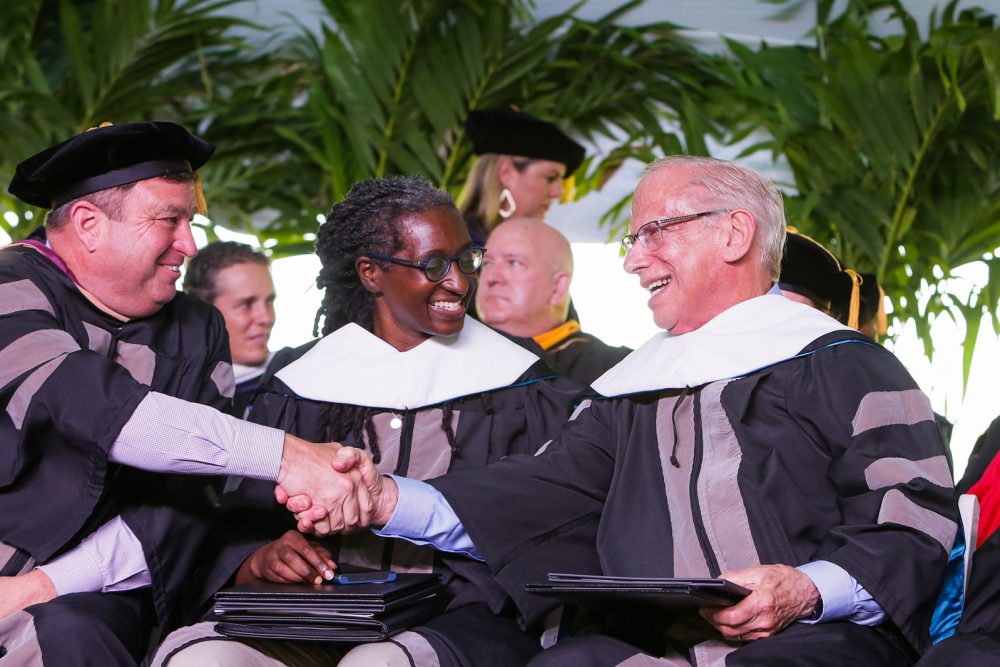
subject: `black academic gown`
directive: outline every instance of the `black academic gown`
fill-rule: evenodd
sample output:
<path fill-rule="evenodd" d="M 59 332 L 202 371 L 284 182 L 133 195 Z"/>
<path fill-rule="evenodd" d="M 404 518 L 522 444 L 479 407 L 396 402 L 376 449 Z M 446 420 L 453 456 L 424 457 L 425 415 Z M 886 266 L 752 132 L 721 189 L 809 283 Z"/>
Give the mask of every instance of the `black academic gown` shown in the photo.
<path fill-rule="evenodd" d="M 380 472 L 425 480 L 452 471 L 480 468 L 511 454 L 533 455 L 563 425 L 584 390 L 581 386 L 555 375 L 542 361 L 484 325 L 469 319 L 460 337 L 478 333 L 490 346 L 450 363 L 447 354 L 419 369 L 406 366 L 406 353 L 387 352 L 401 360 L 393 373 L 373 372 L 363 359 L 367 346 L 388 347 L 385 342 L 353 325 L 355 337 L 342 341 L 346 358 L 324 362 L 340 331 L 319 342 L 328 346 L 320 349 L 315 341 L 293 352 L 280 351 L 268 371 L 269 375 L 252 405 L 249 419 L 317 442 L 324 437 L 319 427 L 323 409 L 333 401 L 323 400 L 324 389 L 311 399 L 301 395 L 314 390 L 277 369 L 287 363 L 289 372 L 301 369 L 319 385 L 335 386 L 347 382 L 341 396 L 355 396 L 356 404 L 334 401 L 341 405 L 361 405 L 371 410 L 368 416 L 377 434 Z M 537 635 L 522 632 L 512 614 L 503 612 L 507 597 L 483 564 L 398 540 L 388 540 L 363 532 L 324 540 L 340 569 L 362 568 L 441 573 L 449 598 L 449 612 L 393 639 L 417 653 L 429 643 L 441 665 L 519 665 L 540 648 Z M 274 502 L 272 485 L 242 479 L 237 490 L 225 497 L 228 531 L 219 549 L 207 593 L 223 588 L 252 551 L 295 527 L 288 511 Z M 433 370 L 447 363 L 463 364 L 465 373 L 507 363 L 498 354 L 511 354 L 524 368 L 492 388 L 479 384 L 474 394 L 458 387 L 456 396 L 440 400 L 447 390 L 422 399 L 409 396 L 411 408 L 371 406 L 372 402 L 391 395 L 399 386 L 443 383 Z M 449 445 L 442 423 L 444 405 L 450 406 L 456 449 Z M 359 443 L 352 434 L 342 442 L 372 451 L 367 435 Z M 369 400 L 350 387 L 367 377 Z"/>
<path fill-rule="evenodd" d="M 142 543 L 152 581 L 152 599 L 159 622 L 168 626 L 175 621 L 176 604 L 200 543 L 209 530 L 206 479 L 148 473 L 108 463 L 107 452 L 141 400 L 151 391 L 221 408 L 229 403 L 233 387 L 225 326 L 217 311 L 181 293 L 152 317 L 123 322 L 96 308 L 51 257 L 32 246 L 15 244 L 0 251 L 0 406 L 0 571 L 4 576 L 24 572 L 63 553 L 111 518 L 119 514 Z M 69 664 L 80 658 L 85 640 L 108 644 L 96 627 L 106 622 L 114 632 L 131 633 L 144 651 L 151 615 L 140 622 L 115 617 L 114 601 L 82 604 L 77 612 L 87 617 L 78 625 L 63 619 L 51 628 L 42 617 L 64 601 L 59 600 L 30 609 L 46 663 Z M 127 603 L 120 613 L 144 615 L 149 593 L 118 594 L 147 600 Z M 80 632 L 79 643 L 72 637 L 70 627 Z"/>
<path fill-rule="evenodd" d="M 610 346 L 594 336 L 578 330 L 569 334 L 545 348 L 544 358 L 551 368 L 565 377 L 585 385 L 589 385 L 628 355 L 632 350 L 625 346 L 618 347 Z"/>
<path fill-rule="evenodd" d="M 499 582 L 514 600 L 527 623 L 536 622 L 555 605 L 550 598 L 526 593 L 524 583 L 544 581 L 548 572 L 585 572 L 625 576 L 714 577 L 725 571 L 765 563 L 803 564 L 822 559 L 843 567 L 886 609 L 887 622 L 875 630 L 846 623 L 796 627 L 771 639 L 750 643 L 747 650 L 802 657 L 780 641 L 805 632 L 814 636 L 797 647 L 813 647 L 820 665 L 892 655 L 903 665 L 928 644 L 928 624 L 958 524 L 948 467 L 929 403 L 893 355 L 851 330 L 805 328 L 782 347 L 775 336 L 814 316 L 798 304 L 767 302 L 786 317 L 767 318 L 750 301 L 726 312 L 704 328 L 706 336 L 672 336 L 673 344 L 650 347 L 655 356 L 637 354 L 615 368 L 618 375 L 594 386 L 600 393 L 629 395 L 596 401 L 563 429 L 556 441 L 537 457 L 510 457 L 483 470 L 452 474 L 429 482 L 445 495 Z M 695 639 L 663 636 L 675 619 L 646 615 L 610 619 L 601 632 L 614 647 L 603 654 L 599 642 L 560 644 L 542 654 L 540 664 L 613 664 L 641 652 L 704 664 L 739 664 L 739 647 L 710 632 Z M 815 639 L 833 635 L 829 646 Z M 715 326 L 725 316 L 728 327 Z"/>

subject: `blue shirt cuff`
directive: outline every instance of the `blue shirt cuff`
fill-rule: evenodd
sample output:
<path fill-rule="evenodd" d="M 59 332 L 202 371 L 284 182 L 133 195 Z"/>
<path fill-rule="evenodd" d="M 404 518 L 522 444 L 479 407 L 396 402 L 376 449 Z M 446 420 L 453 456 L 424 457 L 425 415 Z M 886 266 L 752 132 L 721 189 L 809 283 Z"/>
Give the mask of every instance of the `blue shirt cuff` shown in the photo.
<path fill-rule="evenodd" d="M 424 482 L 394 475 L 386 475 L 396 481 L 399 492 L 396 507 L 388 522 L 380 529 L 372 531 L 379 536 L 400 538 L 419 545 L 429 545 L 441 551 L 465 554 L 477 560 L 483 560 L 454 511 L 440 492 Z"/>
<path fill-rule="evenodd" d="M 816 561 L 799 566 L 797 569 L 808 576 L 819 592 L 822 603 L 822 611 L 818 617 L 799 621 L 808 624 L 840 620 L 847 620 L 860 625 L 875 626 L 883 621 L 885 614 L 881 607 L 862 586 L 841 567 L 829 561 Z"/>

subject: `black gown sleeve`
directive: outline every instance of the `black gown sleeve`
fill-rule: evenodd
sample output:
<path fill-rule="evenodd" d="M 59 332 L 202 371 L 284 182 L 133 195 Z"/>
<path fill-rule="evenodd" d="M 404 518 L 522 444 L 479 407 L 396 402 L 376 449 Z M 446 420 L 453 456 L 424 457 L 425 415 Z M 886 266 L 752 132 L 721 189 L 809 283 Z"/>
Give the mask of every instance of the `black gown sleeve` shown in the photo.
<path fill-rule="evenodd" d="M 837 493 L 840 524 L 826 533 L 813 560 L 826 560 L 841 566 L 865 588 L 916 647 L 927 645 L 929 623 L 958 525 L 958 511 L 945 452 L 929 401 L 895 357 L 879 346 L 850 343 L 816 354 L 806 363 L 787 393 L 786 405 L 790 415 L 810 440 L 829 451 L 829 475 Z"/>
<path fill-rule="evenodd" d="M 37 283 L 0 261 L 0 288 L 5 298 L 0 310 L 0 523 L 0 539 L 28 551 L 38 562 L 45 562 L 69 544 L 100 502 L 110 468 L 106 455 L 118 434 L 149 390 L 118 363 L 88 349 L 82 325 L 71 333 L 56 316 L 55 298 Z M 40 489 L 46 500 L 39 504 Z"/>
<path fill-rule="evenodd" d="M 453 473 L 428 482 L 442 493 L 454 510 L 496 579 L 515 603 L 527 623 L 535 623 L 557 604 L 550 599 L 526 593 L 522 584 L 534 581 L 544 581 L 549 571 L 601 573 L 596 546 L 597 529 L 603 504 L 613 481 L 614 461 L 610 401 L 601 401 L 584 409 L 576 419 L 564 425 L 556 439 L 539 456 L 513 455 L 484 468 Z"/>

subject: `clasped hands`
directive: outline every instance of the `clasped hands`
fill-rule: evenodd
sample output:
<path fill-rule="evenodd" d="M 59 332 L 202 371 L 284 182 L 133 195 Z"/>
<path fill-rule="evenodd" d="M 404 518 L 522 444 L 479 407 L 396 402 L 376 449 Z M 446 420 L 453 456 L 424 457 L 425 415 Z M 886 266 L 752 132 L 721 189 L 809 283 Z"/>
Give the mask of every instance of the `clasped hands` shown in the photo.
<path fill-rule="evenodd" d="M 369 457 L 362 450 L 337 443 L 315 444 L 286 434 L 280 470 L 275 491 L 276 499 L 296 515 L 299 531 L 324 535 L 349 531 L 374 525 L 384 525 L 394 511 L 398 488 L 392 480 L 381 476 Z"/>

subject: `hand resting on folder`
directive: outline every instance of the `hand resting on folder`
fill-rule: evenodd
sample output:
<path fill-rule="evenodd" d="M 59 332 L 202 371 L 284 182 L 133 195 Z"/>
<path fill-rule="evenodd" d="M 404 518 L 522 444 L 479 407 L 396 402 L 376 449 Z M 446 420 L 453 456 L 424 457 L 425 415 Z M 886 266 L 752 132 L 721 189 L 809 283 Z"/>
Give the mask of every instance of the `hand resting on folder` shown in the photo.
<path fill-rule="evenodd" d="M 705 608 L 699 611 L 700 615 L 721 632 L 726 639 L 733 641 L 750 641 L 769 637 L 774 635 L 796 620 L 808 618 L 814 613 L 820 600 L 819 592 L 809 577 L 797 569 L 784 565 L 762 565 L 723 573 L 720 577 L 751 590 L 751 594 L 733 606 Z"/>
<path fill-rule="evenodd" d="M 235 579 L 237 585 L 245 584 L 257 580 L 279 583 L 320 583 L 324 580 L 332 580 L 336 566 L 328 549 L 317 543 L 308 541 L 303 535 L 294 530 L 289 530 L 279 538 L 260 547 L 248 557 L 240 567 Z"/>

